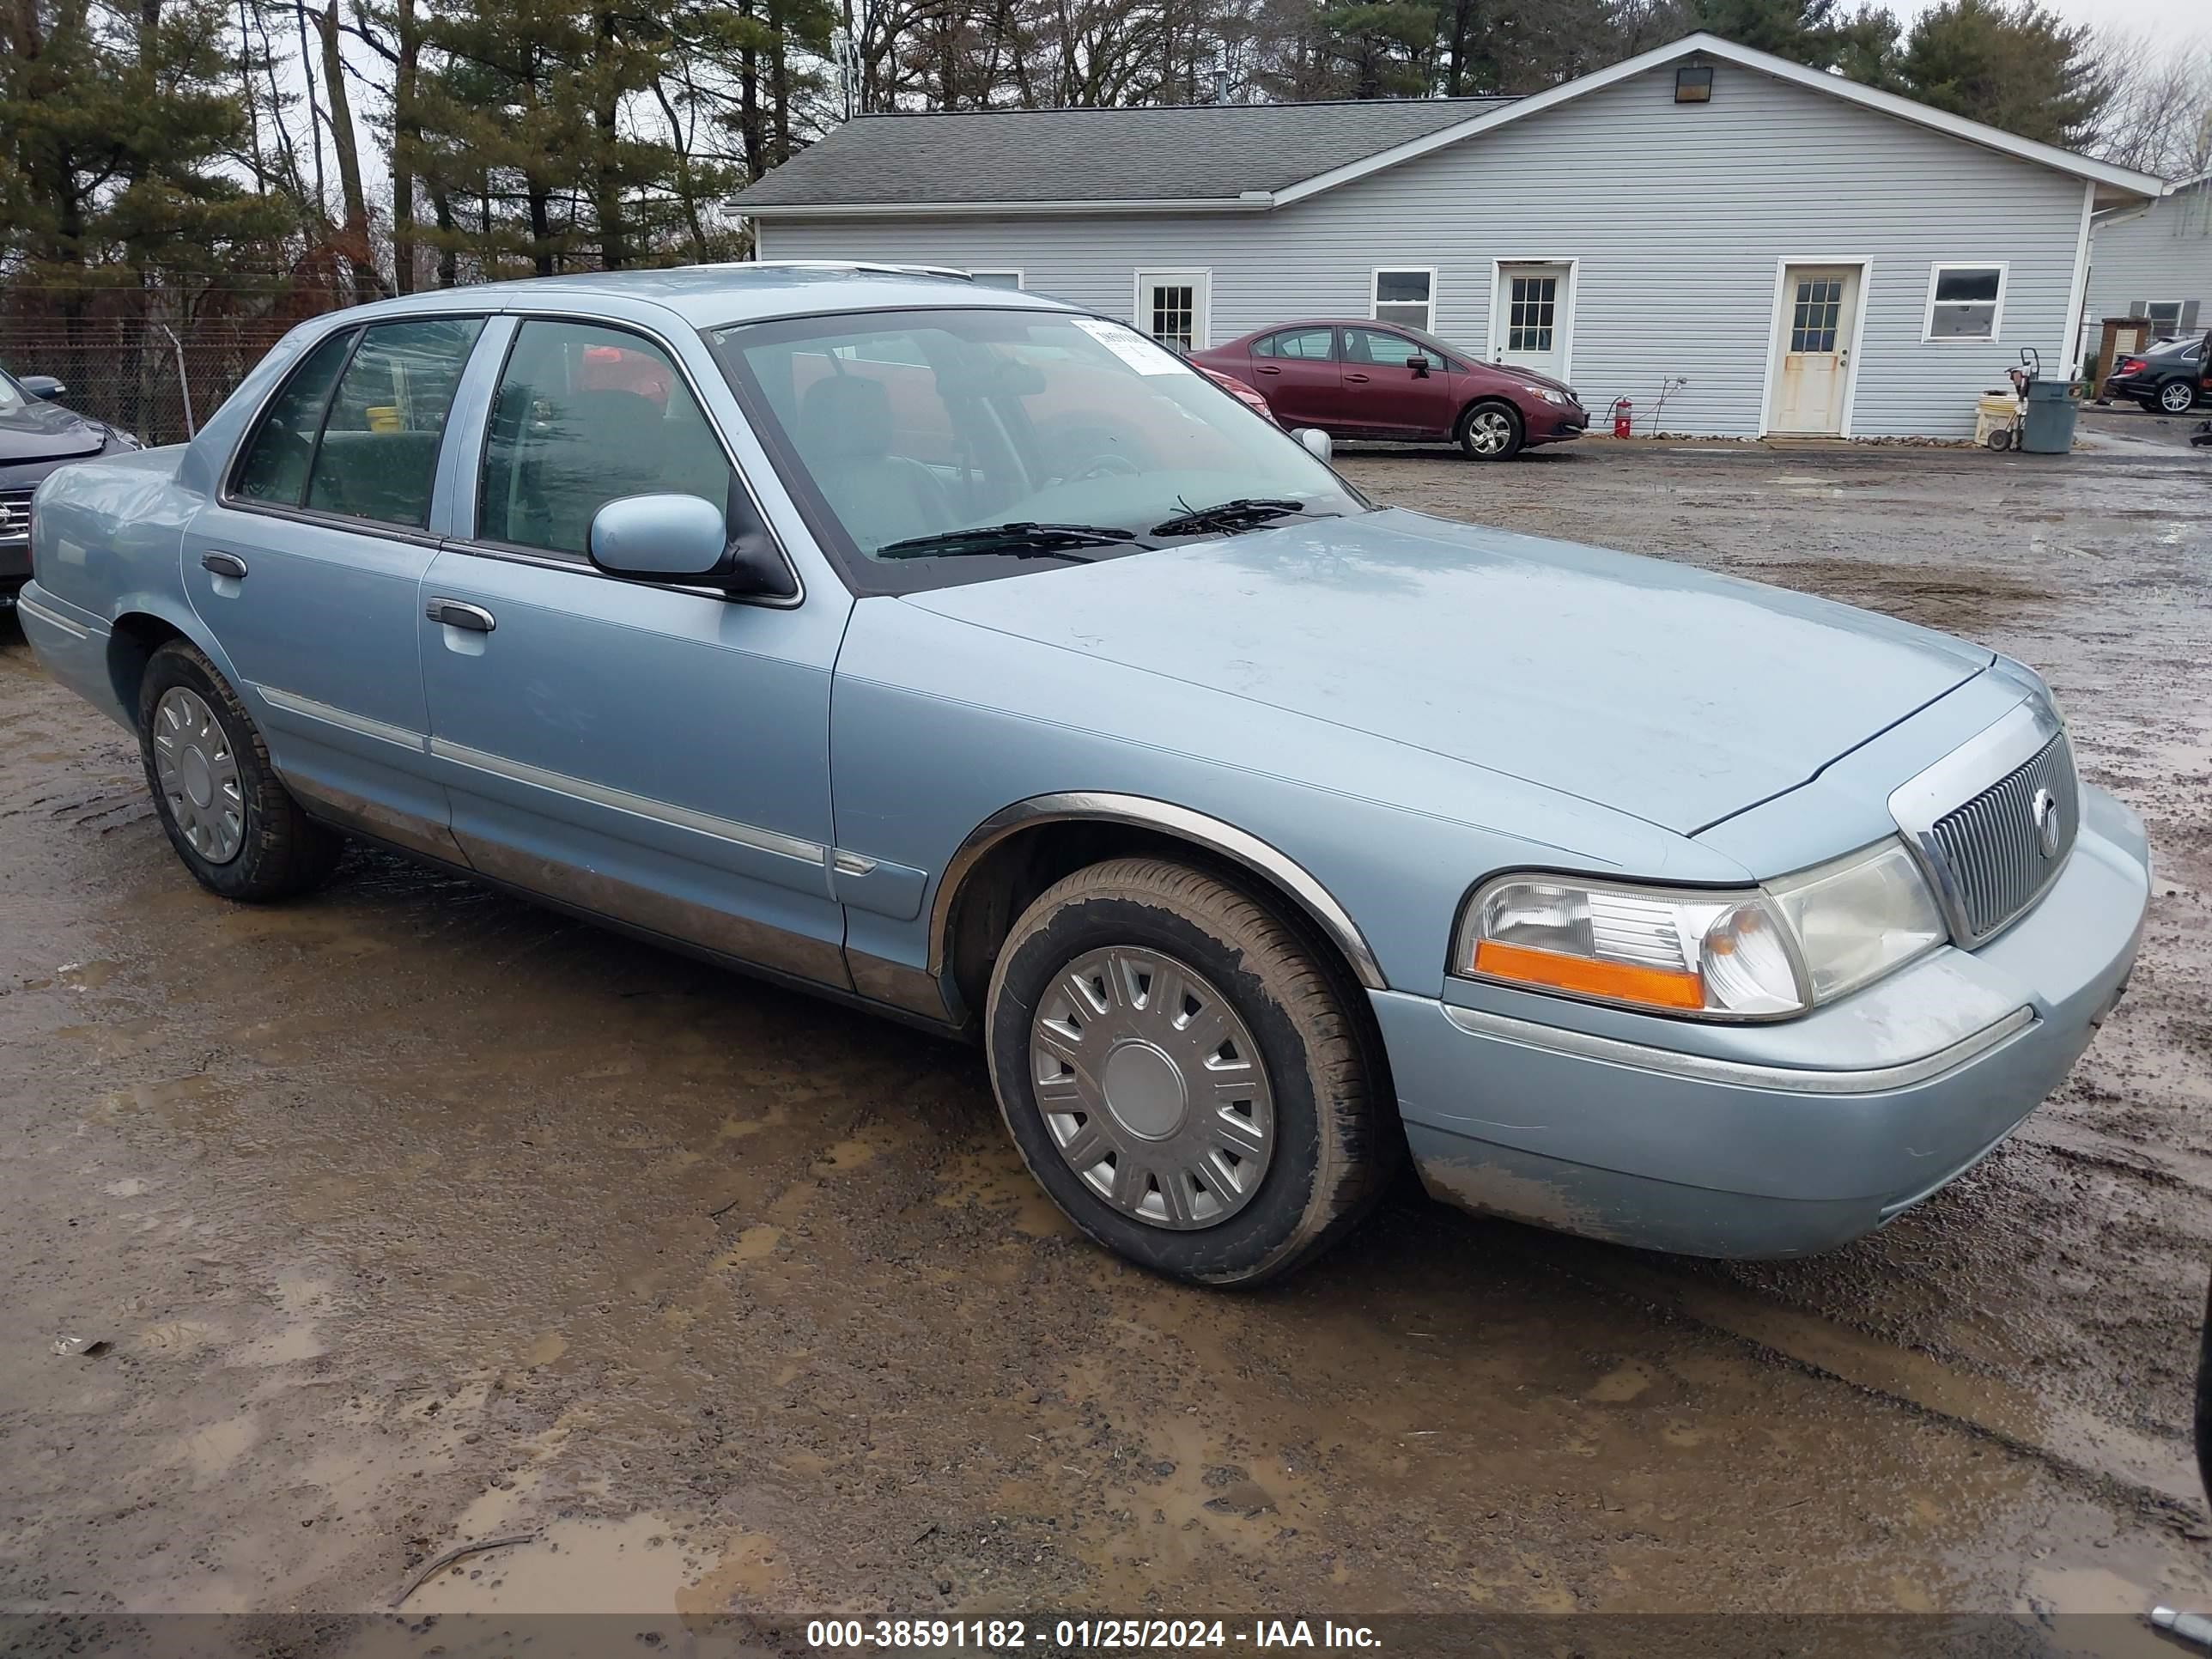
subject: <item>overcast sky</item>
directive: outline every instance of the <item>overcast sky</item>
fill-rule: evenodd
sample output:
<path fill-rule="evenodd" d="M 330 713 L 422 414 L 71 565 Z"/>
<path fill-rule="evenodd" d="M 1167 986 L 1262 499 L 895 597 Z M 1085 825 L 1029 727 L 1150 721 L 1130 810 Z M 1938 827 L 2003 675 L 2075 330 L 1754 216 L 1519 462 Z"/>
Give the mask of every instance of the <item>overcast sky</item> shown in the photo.
<path fill-rule="evenodd" d="M 2041 4 L 2072 22 L 2084 22 L 2100 27 L 2109 25 L 2133 32 L 2155 34 L 2162 37 L 2198 35 L 2212 38 L 2212 8 L 2203 0 L 2040 0 Z M 1934 0 L 1885 0 L 1890 9 L 1907 22 L 1934 3 Z"/>

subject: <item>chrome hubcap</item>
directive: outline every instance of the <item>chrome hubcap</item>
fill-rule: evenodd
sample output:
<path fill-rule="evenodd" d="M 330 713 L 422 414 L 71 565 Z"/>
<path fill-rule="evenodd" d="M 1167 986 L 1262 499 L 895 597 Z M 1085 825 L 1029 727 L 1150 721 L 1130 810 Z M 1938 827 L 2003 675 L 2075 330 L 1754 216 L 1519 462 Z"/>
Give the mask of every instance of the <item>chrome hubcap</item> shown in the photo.
<path fill-rule="evenodd" d="M 1123 945 L 1094 951 L 1067 965 L 1042 1000 L 1031 1025 L 1030 1049 L 1033 1096 L 1060 1155 L 1091 1190 L 1121 1212 L 1152 1225 L 1181 1231 L 1213 1226 L 1238 1212 L 1257 1191 L 1272 1158 L 1275 1133 L 1270 1086 L 1255 1040 L 1230 1003 L 1195 970 L 1164 953 Z"/>
<path fill-rule="evenodd" d="M 2161 404 L 2170 412 L 2185 412 L 2194 401 L 2193 392 L 2187 384 L 2174 382 L 2167 385 L 2160 393 Z"/>
<path fill-rule="evenodd" d="M 1470 418 L 1468 429 L 1470 446 L 1479 453 L 1487 455 L 1501 453 L 1510 440 L 1511 428 L 1509 418 L 1496 410 L 1479 411 Z"/>
<path fill-rule="evenodd" d="M 155 709 L 153 745 L 157 780 L 172 822 L 190 846 L 211 864 L 222 865 L 235 858 L 242 847 L 244 825 L 243 796 L 237 765 L 228 740 L 209 704 L 195 691 L 179 685 L 163 694 Z"/>

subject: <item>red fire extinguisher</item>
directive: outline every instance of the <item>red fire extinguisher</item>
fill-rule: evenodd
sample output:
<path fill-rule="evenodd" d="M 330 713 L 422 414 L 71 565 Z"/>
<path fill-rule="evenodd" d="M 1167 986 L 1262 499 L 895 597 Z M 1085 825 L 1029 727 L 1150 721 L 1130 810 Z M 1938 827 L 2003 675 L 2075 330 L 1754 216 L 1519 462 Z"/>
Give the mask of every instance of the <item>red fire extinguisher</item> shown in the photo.
<path fill-rule="evenodd" d="M 1610 407 L 1613 424 L 1613 434 L 1617 438 L 1626 438 L 1632 435 L 1632 404 L 1630 398 L 1624 397 L 1615 399 Z"/>

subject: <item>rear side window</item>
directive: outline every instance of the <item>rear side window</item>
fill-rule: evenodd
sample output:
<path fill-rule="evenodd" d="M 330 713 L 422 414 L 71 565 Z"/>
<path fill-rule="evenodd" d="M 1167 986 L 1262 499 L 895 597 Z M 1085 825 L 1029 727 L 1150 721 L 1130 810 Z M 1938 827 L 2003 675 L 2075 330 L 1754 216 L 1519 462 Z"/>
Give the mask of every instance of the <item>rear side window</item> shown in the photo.
<path fill-rule="evenodd" d="M 238 466 L 232 493 L 245 499 L 295 507 L 301 504 L 317 435 L 333 387 L 354 343 L 357 331 L 340 330 L 313 349 L 268 407 Z"/>
<path fill-rule="evenodd" d="M 1332 356 L 1334 331 L 1328 327 L 1287 330 L 1255 345 L 1255 354 L 1282 358 L 1326 360 Z"/>
<path fill-rule="evenodd" d="M 735 476 L 686 381 L 657 344 L 625 331 L 580 323 L 533 319 L 522 324 L 503 374 L 486 436 L 478 507 L 478 540 L 578 557 L 585 556 L 592 519 L 608 501 L 645 493 L 694 494 L 727 514 Z"/>
<path fill-rule="evenodd" d="M 440 444 L 459 378 L 483 324 L 471 318 L 425 319 L 343 331 L 315 348 L 270 404 L 240 459 L 233 493 L 245 499 L 419 530 L 427 525 Z"/>
<path fill-rule="evenodd" d="M 335 390 L 311 471 L 306 505 L 314 510 L 416 529 L 427 526 L 439 448 L 459 378 L 482 326 L 481 319 L 440 319 L 368 328 Z"/>

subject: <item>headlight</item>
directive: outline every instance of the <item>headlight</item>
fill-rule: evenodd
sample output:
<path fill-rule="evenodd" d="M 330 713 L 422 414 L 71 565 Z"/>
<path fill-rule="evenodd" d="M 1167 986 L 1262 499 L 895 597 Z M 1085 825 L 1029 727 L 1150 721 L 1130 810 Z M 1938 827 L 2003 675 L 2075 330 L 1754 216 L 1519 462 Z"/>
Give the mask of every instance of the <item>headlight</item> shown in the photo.
<path fill-rule="evenodd" d="M 1844 994 L 1943 942 L 1948 935 L 1932 896 L 1903 844 L 1893 840 L 1753 890 L 1719 891 L 1649 886 L 1563 876 L 1522 874 L 1498 878 L 1480 889 L 1469 906 L 1455 950 L 1455 972 L 1531 988 L 1673 1014 L 1737 1020 L 1783 1018 Z"/>
<path fill-rule="evenodd" d="M 1551 388 L 1525 384 L 1522 389 L 1547 402 L 1556 404 L 1564 404 L 1568 400 L 1563 394 Z"/>

